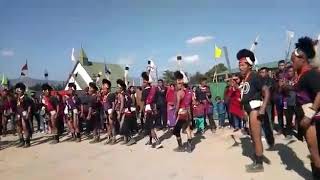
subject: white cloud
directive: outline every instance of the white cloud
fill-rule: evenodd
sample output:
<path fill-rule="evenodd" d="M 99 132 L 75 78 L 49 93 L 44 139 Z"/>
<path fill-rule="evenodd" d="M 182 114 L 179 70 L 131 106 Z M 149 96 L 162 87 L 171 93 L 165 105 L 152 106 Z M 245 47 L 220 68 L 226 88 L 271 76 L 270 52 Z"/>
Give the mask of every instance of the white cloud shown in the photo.
<path fill-rule="evenodd" d="M 1 56 L 7 57 L 11 57 L 14 56 L 14 51 L 12 49 L 4 48 L 5 49 L 1 49 L 0 52 Z"/>
<path fill-rule="evenodd" d="M 197 54 L 193 54 L 195 55 L 183 56 L 182 54 L 182 63 L 191 64 L 198 63 L 200 60 L 200 56 Z M 177 60 L 176 61 L 176 56 L 172 57 L 169 59 L 169 62 L 176 62 Z"/>
<path fill-rule="evenodd" d="M 196 54 L 196 55 L 187 56 L 182 59 L 187 63 L 196 63 L 200 61 L 200 59 L 199 55 Z"/>
<path fill-rule="evenodd" d="M 134 58 L 132 57 L 122 57 L 121 59 L 120 57 L 117 63 L 117 64 L 126 65 L 132 65 L 134 62 Z"/>
<path fill-rule="evenodd" d="M 187 40 L 186 43 L 191 45 L 202 44 L 207 42 L 213 39 L 213 37 L 211 36 L 197 36 L 195 37 L 194 37 L 190 39 Z"/>

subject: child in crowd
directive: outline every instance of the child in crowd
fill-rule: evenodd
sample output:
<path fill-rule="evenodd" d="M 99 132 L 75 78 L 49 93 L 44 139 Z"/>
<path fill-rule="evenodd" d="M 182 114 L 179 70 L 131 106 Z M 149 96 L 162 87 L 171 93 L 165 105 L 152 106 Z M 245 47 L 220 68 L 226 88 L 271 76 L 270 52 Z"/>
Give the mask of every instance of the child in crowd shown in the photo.
<path fill-rule="evenodd" d="M 226 107 L 224 101 L 220 98 L 222 97 L 218 96 L 215 98 L 216 102 L 216 107 L 218 116 L 219 124 L 219 128 L 223 128 L 224 127 L 225 119 L 226 111 Z"/>

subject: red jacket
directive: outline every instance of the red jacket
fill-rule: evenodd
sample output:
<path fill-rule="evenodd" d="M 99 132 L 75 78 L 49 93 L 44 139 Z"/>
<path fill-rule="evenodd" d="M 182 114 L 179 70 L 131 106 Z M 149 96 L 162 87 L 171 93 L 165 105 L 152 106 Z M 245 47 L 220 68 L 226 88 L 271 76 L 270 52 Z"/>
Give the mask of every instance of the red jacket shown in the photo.
<path fill-rule="evenodd" d="M 227 92 L 227 96 L 229 96 L 229 112 L 234 115 L 239 116 L 237 117 L 243 118 L 244 114 L 241 103 L 241 91 L 238 89 L 237 89 L 230 87 L 230 88 Z"/>

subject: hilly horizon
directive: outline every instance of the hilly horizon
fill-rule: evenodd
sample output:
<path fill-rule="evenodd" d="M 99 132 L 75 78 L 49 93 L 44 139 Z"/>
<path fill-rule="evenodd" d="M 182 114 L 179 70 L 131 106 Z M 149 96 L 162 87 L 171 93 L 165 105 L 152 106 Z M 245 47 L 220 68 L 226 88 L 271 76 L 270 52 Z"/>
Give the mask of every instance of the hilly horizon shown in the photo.
<path fill-rule="evenodd" d="M 36 85 L 38 84 L 42 84 L 47 83 L 51 85 L 52 86 L 56 86 L 65 84 L 64 83 L 64 81 L 53 80 L 49 80 L 39 79 L 28 77 L 19 77 L 21 78 L 13 79 L 9 79 L 11 85 L 14 85 L 20 82 L 23 82 L 27 87 L 31 87 Z"/>

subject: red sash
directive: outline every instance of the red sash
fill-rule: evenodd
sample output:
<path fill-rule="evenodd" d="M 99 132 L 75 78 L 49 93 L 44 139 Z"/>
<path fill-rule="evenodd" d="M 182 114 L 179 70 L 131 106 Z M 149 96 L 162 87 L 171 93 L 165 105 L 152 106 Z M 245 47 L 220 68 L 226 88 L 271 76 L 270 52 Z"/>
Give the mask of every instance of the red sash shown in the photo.
<path fill-rule="evenodd" d="M 146 104 L 150 104 L 154 103 L 154 99 L 156 92 L 156 87 L 152 86 L 150 90 L 146 100 Z"/>

